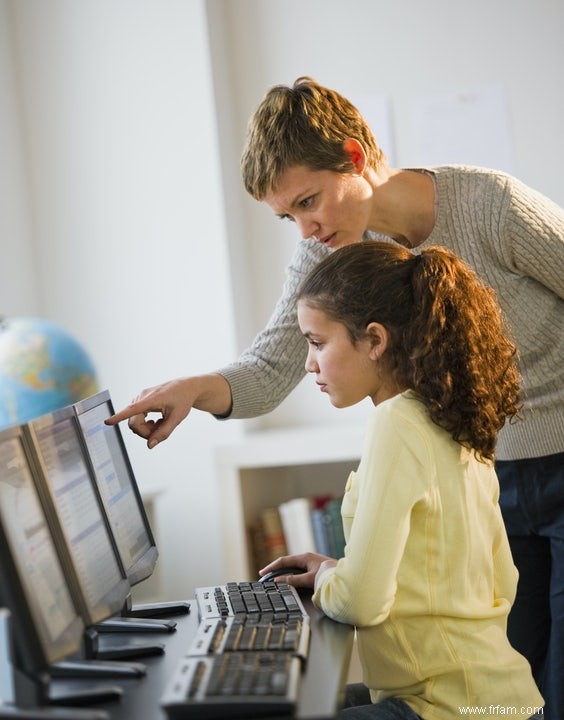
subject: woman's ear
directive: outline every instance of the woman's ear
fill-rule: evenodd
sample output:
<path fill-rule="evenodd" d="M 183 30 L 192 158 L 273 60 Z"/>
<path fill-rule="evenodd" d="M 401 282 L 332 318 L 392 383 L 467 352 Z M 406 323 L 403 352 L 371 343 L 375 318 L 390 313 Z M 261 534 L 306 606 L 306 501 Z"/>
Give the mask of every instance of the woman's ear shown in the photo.
<path fill-rule="evenodd" d="M 367 156 L 363 146 L 359 141 L 354 138 L 347 138 L 343 143 L 343 148 L 354 167 L 356 172 L 360 175 L 364 172 L 367 164 Z"/>
<path fill-rule="evenodd" d="M 370 349 L 369 354 L 370 358 L 376 361 L 381 359 L 388 348 L 390 340 L 389 333 L 385 326 L 380 323 L 372 322 L 366 327 L 366 336 L 370 343 Z"/>

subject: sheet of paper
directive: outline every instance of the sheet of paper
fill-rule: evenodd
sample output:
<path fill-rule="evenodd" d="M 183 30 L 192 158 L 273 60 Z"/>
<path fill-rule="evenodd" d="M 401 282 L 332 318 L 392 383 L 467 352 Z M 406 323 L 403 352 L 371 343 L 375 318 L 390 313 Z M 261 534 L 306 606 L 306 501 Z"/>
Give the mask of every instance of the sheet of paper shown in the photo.
<path fill-rule="evenodd" d="M 460 91 L 456 93 L 433 96 L 419 101 L 414 112 L 415 156 L 412 165 L 466 164 L 490 167 L 513 173 L 513 151 L 508 113 L 502 88 L 493 85 Z"/>

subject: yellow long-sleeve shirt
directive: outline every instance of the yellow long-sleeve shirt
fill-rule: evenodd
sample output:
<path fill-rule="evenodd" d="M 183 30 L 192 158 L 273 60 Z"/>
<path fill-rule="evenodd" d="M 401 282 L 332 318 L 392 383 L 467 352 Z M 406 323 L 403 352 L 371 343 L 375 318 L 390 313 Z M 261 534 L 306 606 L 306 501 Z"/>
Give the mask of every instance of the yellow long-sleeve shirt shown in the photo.
<path fill-rule="evenodd" d="M 496 718 L 502 711 L 514 717 L 528 717 L 544 704 L 533 680 L 527 661 L 510 646 L 506 636 L 506 619 L 515 596 L 517 577 L 498 504 L 498 482 L 492 464 L 480 462 L 431 420 L 423 404 L 409 391 L 376 406 L 369 423 L 361 462 L 348 481 L 341 510 L 346 541 L 345 557 L 319 577 L 313 600 L 330 618 L 357 626 L 359 650 L 366 685 L 371 689 L 373 702 L 392 695 L 404 699 L 424 720 L 451 720 L 467 713 Z"/>

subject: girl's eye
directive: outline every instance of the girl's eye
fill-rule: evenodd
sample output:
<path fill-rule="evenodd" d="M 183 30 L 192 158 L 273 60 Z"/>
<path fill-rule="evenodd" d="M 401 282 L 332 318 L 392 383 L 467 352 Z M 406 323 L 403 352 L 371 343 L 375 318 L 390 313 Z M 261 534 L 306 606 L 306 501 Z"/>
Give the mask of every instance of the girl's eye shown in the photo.
<path fill-rule="evenodd" d="M 294 218 L 291 216 L 287 214 L 283 214 L 285 215 L 279 215 L 279 219 L 281 220 L 285 220 L 291 222 L 295 222 Z"/>
<path fill-rule="evenodd" d="M 300 201 L 300 206 L 305 209 L 310 208 L 313 203 L 314 197 L 310 196 Z"/>

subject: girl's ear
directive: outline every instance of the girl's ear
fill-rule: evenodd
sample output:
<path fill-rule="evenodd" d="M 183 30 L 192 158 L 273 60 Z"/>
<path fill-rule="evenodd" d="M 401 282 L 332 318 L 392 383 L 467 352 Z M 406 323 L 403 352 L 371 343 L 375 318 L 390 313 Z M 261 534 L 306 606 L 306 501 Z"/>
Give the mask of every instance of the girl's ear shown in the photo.
<path fill-rule="evenodd" d="M 376 322 L 371 322 L 366 329 L 366 335 L 371 345 L 369 354 L 370 358 L 376 361 L 381 359 L 388 348 L 390 340 L 389 333 L 385 326 Z"/>
<path fill-rule="evenodd" d="M 350 160 L 354 167 L 357 174 L 362 175 L 367 165 L 367 156 L 363 146 L 359 141 L 354 138 L 347 138 L 343 143 L 343 148 L 349 157 Z"/>

